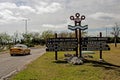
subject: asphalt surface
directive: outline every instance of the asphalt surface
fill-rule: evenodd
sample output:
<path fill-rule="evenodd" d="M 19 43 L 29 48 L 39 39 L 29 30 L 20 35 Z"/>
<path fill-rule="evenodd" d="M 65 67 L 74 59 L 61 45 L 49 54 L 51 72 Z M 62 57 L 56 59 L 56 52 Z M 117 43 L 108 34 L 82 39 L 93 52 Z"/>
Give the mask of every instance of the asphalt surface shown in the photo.
<path fill-rule="evenodd" d="M 26 67 L 24 66 L 27 65 L 27 64 L 41 56 L 41 55 L 45 53 L 45 49 L 43 48 L 41 49 L 31 49 L 31 55 L 19 56 L 10 56 L 10 54 L 8 53 L 0 54 L 0 80 L 7 80 L 7 76 L 8 77 L 17 72 Z"/>

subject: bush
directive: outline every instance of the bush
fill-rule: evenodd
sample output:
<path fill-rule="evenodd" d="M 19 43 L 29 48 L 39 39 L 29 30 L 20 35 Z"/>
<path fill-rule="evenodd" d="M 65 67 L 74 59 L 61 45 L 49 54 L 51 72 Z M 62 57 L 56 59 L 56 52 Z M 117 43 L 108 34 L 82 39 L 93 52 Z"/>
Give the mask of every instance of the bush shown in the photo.
<path fill-rule="evenodd" d="M 24 44 L 27 45 L 29 47 L 34 47 L 34 44 L 28 43 Z"/>

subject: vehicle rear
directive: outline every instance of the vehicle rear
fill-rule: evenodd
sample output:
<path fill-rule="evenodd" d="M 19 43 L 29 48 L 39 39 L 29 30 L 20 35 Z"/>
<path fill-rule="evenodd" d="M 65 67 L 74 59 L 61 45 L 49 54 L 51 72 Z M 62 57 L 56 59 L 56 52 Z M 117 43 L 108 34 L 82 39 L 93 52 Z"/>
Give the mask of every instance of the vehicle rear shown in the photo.
<path fill-rule="evenodd" d="M 28 46 L 19 44 L 18 46 L 18 44 L 16 45 L 10 49 L 10 54 L 11 56 L 18 55 L 23 55 L 30 54 L 30 49 L 26 47 Z"/>
<path fill-rule="evenodd" d="M 24 56 L 24 50 L 22 48 L 14 47 L 10 49 L 10 54 L 11 56 L 19 54 L 23 54 Z"/>

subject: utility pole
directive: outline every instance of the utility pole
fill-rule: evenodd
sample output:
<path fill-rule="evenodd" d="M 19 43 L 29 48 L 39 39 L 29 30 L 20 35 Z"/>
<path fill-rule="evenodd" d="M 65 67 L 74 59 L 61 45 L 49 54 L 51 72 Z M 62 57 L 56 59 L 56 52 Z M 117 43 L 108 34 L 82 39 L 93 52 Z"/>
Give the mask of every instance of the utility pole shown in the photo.
<path fill-rule="evenodd" d="M 107 36 L 107 26 L 106 28 L 106 38 Z"/>
<path fill-rule="evenodd" d="M 24 22 L 25 20 L 25 34 L 27 34 L 27 33 L 28 21 L 30 19 L 23 19 Z"/>

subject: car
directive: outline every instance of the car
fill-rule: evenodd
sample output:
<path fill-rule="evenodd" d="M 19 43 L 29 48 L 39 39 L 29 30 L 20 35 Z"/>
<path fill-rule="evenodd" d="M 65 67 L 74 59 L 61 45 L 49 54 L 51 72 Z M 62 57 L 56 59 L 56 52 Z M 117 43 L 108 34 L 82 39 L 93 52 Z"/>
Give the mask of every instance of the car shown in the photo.
<path fill-rule="evenodd" d="M 30 47 L 29 49 L 26 45 L 22 44 L 18 44 L 14 45 L 11 49 L 10 47 L 10 54 L 11 56 L 18 55 L 25 55 L 30 54 L 30 50 L 31 52 Z"/>

